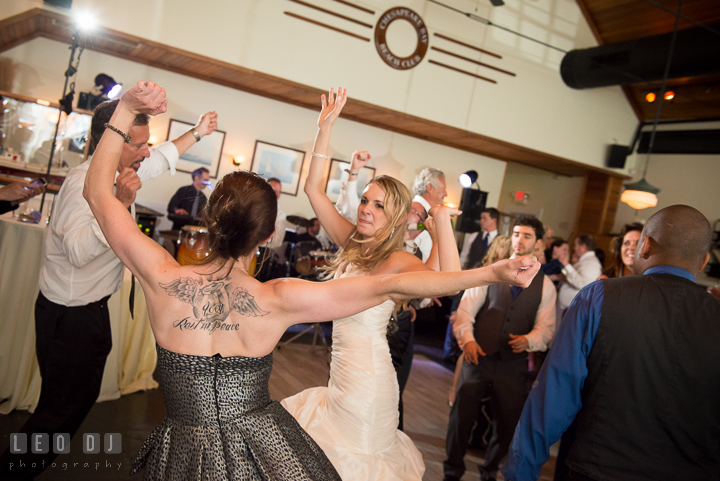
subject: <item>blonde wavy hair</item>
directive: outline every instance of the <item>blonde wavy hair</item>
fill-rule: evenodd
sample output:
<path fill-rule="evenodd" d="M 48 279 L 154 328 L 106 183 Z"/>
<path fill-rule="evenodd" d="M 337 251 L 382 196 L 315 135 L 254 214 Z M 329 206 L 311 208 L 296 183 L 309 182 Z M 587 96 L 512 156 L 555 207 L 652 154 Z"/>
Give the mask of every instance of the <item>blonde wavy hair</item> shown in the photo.
<path fill-rule="evenodd" d="M 409 189 L 403 184 L 393 177 L 382 175 L 372 179 L 368 184 L 374 183 L 385 193 L 384 202 L 384 209 L 389 223 L 372 237 L 366 238 L 357 231 L 356 225 L 346 243 L 341 248 L 337 255 L 331 259 L 326 269 L 327 277 L 335 275 L 338 271 L 341 272 L 350 264 L 363 271 L 370 272 L 394 252 L 404 250 L 406 233 L 412 200 L 412 196 Z M 376 247 L 364 253 L 361 245 L 369 242 L 376 242 Z"/>
<path fill-rule="evenodd" d="M 497 235 L 489 247 L 487 252 L 483 259 L 482 264 L 483 267 L 488 266 L 500 260 L 509 258 L 511 254 L 511 237 L 506 235 Z"/>

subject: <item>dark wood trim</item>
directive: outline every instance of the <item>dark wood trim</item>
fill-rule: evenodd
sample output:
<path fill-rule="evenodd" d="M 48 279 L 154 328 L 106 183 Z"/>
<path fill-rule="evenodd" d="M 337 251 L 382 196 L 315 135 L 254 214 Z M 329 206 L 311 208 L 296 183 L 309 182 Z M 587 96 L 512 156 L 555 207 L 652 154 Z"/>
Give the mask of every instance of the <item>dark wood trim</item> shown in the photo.
<path fill-rule="evenodd" d="M 342 4 L 359 10 L 373 15 L 375 14 L 375 11 L 368 9 L 364 7 L 353 4 L 345 0 L 332 0 L 334 1 Z"/>
<path fill-rule="evenodd" d="M 486 81 L 490 83 L 497 84 L 497 81 L 492 79 L 481 76 L 464 70 L 430 59 L 429 62 L 431 64 L 446 68 L 460 73 L 474 77 L 478 79 Z"/>
<path fill-rule="evenodd" d="M 317 111 L 320 97 L 326 91 L 260 72 L 115 30 L 98 28 L 94 32 L 91 40 L 88 44 L 94 51 L 257 95 Z M 566 176 L 583 176 L 590 172 L 597 172 L 627 180 L 629 176 L 480 134 L 351 98 L 343 110 L 343 118 L 382 129 L 499 160 L 519 163 Z M 5 30 L 0 25 L 0 52 L 8 43 L 19 44 L 40 36 L 67 44 L 71 42 L 72 30 L 67 16 L 40 8 L 4 20 Z"/>
<path fill-rule="evenodd" d="M 516 76 L 516 74 L 512 72 L 481 62 L 475 60 L 440 48 L 431 45 L 431 50 L 434 50 L 456 58 L 464 60 L 475 64 L 480 66 L 494 70 L 511 76 Z"/>
<path fill-rule="evenodd" d="M 373 28 L 373 25 L 369 24 L 347 16 L 339 14 L 330 10 L 310 4 L 302 0 L 288 0 L 290 1 L 327 14 L 355 23 L 368 28 Z"/>
<path fill-rule="evenodd" d="M 292 12 L 286 11 L 283 13 L 291 17 L 311 23 L 315 25 L 323 27 L 334 31 L 340 33 L 362 40 L 370 42 L 370 38 L 364 37 L 342 29 L 299 15 Z"/>
<path fill-rule="evenodd" d="M 461 41 L 452 38 L 439 33 L 434 33 L 434 36 L 457 44 L 466 47 L 497 58 L 501 59 L 504 58 L 500 55 L 483 49 Z"/>

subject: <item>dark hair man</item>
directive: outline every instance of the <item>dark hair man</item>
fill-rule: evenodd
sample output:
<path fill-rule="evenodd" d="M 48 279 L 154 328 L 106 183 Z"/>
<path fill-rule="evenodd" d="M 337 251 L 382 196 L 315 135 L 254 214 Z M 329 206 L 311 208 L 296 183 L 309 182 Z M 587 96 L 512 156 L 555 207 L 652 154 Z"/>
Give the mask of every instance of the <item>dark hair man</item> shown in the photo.
<path fill-rule="evenodd" d="M 508 463 L 502 468 L 505 478 L 513 481 L 536 480 L 542 466 L 549 456 L 548 449 L 573 422 L 576 427 L 575 438 L 567 458 L 571 479 L 596 481 L 625 480 L 716 480 L 720 471 L 720 364 L 716 359 L 720 339 L 720 301 L 694 282 L 694 277 L 708 262 L 712 231 L 708 220 L 696 209 L 681 204 L 661 209 L 647 220 L 634 256 L 633 269 L 636 275 L 597 281 L 582 289 L 572 302 L 559 329 L 557 338 L 526 404 L 516 431 Z"/>
<path fill-rule="evenodd" d="M 168 213 L 189 216 L 185 221 L 177 218 L 173 218 L 173 229 L 181 229 L 182 226 L 192 222 L 192 220 L 198 217 L 204 208 L 207 202 L 207 198 L 202 191 L 206 188 L 210 178 L 208 169 L 201 167 L 192 172 L 192 184 L 178 189 L 171 199 L 168 208 Z"/>
<path fill-rule="evenodd" d="M 460 256 L 460 261 L 463 269 L 467 269 L 479 266 L 484 258 L 488 248 L 498 234 L 497 227 L 499 216 L 499 211 L 495 208 L 486 208 L 481 213 L 480 220 L 481 232 L 472 233 L 466 236 Z"/>
<path fill-rule="evenodd" d="M 473 424 L 477 417 L 477 411 L 482 399 L 490 395 L 494 417 L 495 432 L 487 449 L 486 461 L 480 468 L 481 480 L 496 479 L 498 467 L 507 453 L 515 427 L 527 395 L 528 351 L 545 351 L 554 334 L 556 293 L 552 282 L 540 271 L 529 287 L 523 290 L 497 284 L 466 290 L 458 309 L 453 331 L 465 355 L 455 402 L 450 413 L 446 442 L 447 458 L 444 463 L 445 480 L 459 480 L 465 472 L 464 458 Z M 511 238 L 513 257 L 531 254 L 536 247 L 542 245 L 544 232 L 543 223 L 531 216 L 520 216 L 515 221 Z"/>
<path fill-rule="evenodd" d="M 40 398 L 36 410 L 19 432 L 28 434 L 28 443 L 33 433 L 47 433 L 52 441 L 54 433 L 68 433 L 73 436 L 99 396 L 105 362 L 112 346 L 111 332 L 107 301 L 122 285 L 124 266 L 109 246 L 82 193 L 91 158 L 69 172 L 57 196 L 47 235 L 45 262 L 40 274 L 39 292 L 35 308 L 36 332 L 36 351 L 42 381 Z M 119 162 L 115 196 L 134 214 L 135 196 L 143 181 L 157 176 L 169 169 L 174 174 L 178 157 L 204 136 L 215 130 L 217 114 L 210 112 L 204 115 L 196 126 L 176 139 L 148 150 L 150 133 L 147 114 L 136 116 L 133 126 L 128 132 L 115 131 L 126 139 Z M 47 454 L 34 454 L 29 448 L 25 454 L 11 454 L 8 449 L 0 458 L 0 478 L 5 479 L 28 479 L 41 473 L 56 456 L 51 449 Z M 90 152 L 94 151 L 106 128 L 115 130 L 109 123 L 119 100 L 101 103 L 95 110 L 91 126 Z M 11 462 L 14 468 L 8 471 Z"/>

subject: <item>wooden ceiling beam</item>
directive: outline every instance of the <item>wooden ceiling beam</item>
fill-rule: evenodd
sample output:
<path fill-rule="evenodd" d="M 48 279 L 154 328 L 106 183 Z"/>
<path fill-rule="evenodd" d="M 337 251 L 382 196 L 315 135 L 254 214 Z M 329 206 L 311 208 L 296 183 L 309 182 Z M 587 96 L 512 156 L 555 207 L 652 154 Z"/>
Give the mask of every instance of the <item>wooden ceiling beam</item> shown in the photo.
<path fill-rule="evenodd" d="M 95 51 L 198 79 L 316 111 L 322 90 L 197 54 L 125 33 L 105 28 L 94 30 L 92 37 L 85 38 L 86 47 Z M 591 172 L 596 172 L 622 179 L 630 178 L 624 175 L 511 143 L 351 98 L 343 111 L 343 117 L 350 120 L 507 162 L 515 162 L 566 176 L 583 176 Z M 0 21 L 0 53 L 39 36 L 70 44 L 73 34 L 71 18 L 39 7 Z"/>

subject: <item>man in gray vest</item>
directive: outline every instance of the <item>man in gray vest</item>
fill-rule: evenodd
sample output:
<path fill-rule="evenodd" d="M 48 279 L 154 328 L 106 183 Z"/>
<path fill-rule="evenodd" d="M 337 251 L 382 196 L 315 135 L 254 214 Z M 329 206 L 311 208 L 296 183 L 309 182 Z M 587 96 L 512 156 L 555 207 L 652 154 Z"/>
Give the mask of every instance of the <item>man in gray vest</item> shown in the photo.
<path fill-rule="evenodd" d="M 692 206 L 676 205 L 660 210 L 648 219 L 635 252 L 633 269 L 637 275 L 594 282 L 580 291 L 567 311 L 555 342 L 526 404 L 516 430 L 508 463 L 502 469 L 507 480 L 537 480 L 542 466 L 549 457 L 548 449 L 574 421 L 577 430 L 566 461 L 571 479 L 585 481 L 646 480 L 718 480 L 720 473 L 720 363 L 717 358 L 720 341 L 720 301 L 694 282 L 694 277 L 708 263 L 712 232 L 708 220 Z"/>
<path fill-rule="evenodd" d="M 459 480 L 465 472 L 464 458 L 473 424 L 477 418 L 481 400 L 490 395 L 494 419 L 494 432 L 487 449 L 485 463 L 479 467 L 482 481 L 496 479 L 498 467 L 507 452 L 527 395 L 528 351 L 545 351 L 554 334 L 556 293 L 553 283 L 540 272 L 526 290 L 498 284 L 470 289 L 465 292 L 459 306 L 453 331 L 465 355 L 455 402 L 450 413 L 446 442 L 447 458 L 444 463 L 445 480 Z M 543 243 L 544 229 L 542 223 L 532 216 L 520 216 L 514 222 L 512 236 L 513 257 L 530 254 Z"/>

